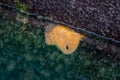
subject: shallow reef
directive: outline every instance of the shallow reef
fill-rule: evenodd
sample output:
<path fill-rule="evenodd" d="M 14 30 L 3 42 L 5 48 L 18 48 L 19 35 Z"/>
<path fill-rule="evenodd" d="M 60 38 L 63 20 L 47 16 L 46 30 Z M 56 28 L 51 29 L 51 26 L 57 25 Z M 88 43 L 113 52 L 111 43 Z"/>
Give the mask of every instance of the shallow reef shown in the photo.
<path fill-rule="evenodd" d="M 118 48 L 120 51 L 120 45 L 111 45 L 115 43 L 112 43 L 108 44 L 106 39 L 106 42 L 102 39 L 98 40 L 95 36 L 93 39 L 93 43 L 92 45 L 91 40 L 87 40 L 88 44 L 83 41 L 79 43 L 78 47 L 73 54 L 67 55 L 63 54 L 60 49 L 55 46 L 51 45 L 47 45 L 45 42 L 45 31 L 44 29 L 46 24 L 45 21 L 44 21 L 33 16 L 26 15 L 22 14 L 18 11 L 13 10 L 10 8 L 6 7 L 4 8 L 0 6 L 0 80 L 119 80 L 120 78 L 120 55 L 112 54 L 111 56 L 111 53 L 118 53 L 117 50 Z M 119 0 L 105 0 L 101 1 L 87 0 L 51 0 L 0 0 L 0 4 L 3 3 L 8 4 L 14 6 L 18 8 L 22 11 L 24 10 L 28 12 L 37 13 L 41 15 L 50 17 L 53 19 L 65 22 L 76 26 L 76 28 L 79 27 L 92 31 L 99 34 L 104 35 L 107 37 L 111 37 L 117 40 L 120 40 L 119 35 L 119 15 L 118 13 L 120 12 L 119 7 Z M 51 7 L 50 8 L 51 5 L 55 5 Z M 78 7 L 80 9 L 77 11 Z M 73 11 L 74 12 L 69 12 L 69 11 Z M 73 14 L 75 15 L 77 16 L 73 16 Z M 61 6 L 61 8 L 58 7 Z M 55 10 L 58 9 L 57 11 Z"/>
<path fill-rule="evenodd" d="M 48 80 L 102 80 L 100 79 L 107 80 L 112 80 L 114 79 L 119 80 L 120 76 L 120 62 L 119 60 L 114 58 L 108 54 L 100 54 L 103 53 L 98 50 L 93 50 L 95 49 L 91 45 L 79 44 L 78 48 L 74 53 L 70 55 L 66 55 L 62 53 L 59 49 L 53 46 L 48 46 L 45 42 L 44 31 L 41 29 L 36 28 L 31 25 L 22 23 L 18 21 L 11 20 L 3 17 L 4 16 L 0 16 L 0 80 Z"/>

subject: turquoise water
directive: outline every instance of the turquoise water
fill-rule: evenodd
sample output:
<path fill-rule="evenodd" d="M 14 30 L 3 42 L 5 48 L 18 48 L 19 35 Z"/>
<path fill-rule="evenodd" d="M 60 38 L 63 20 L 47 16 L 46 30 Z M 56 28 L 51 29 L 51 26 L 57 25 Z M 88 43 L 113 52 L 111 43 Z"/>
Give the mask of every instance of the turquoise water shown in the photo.
<path fill-rule="evenodd" d="M 9 19 L 3 16 L 0 16 L 0 80 L 119 80 L 120 76 L 120 61 L 114 58 L 108 54 L 106 55 L 101 53 L 103 52 L 96 50 L 95 50 L 94 46 L 84 44 L 80 43 L 78 48 L 74 53 L 70 55 L 66 55 L 62 53 L 59 49 L 54 46 L 48 46 L 45 42 L 44 34 L 44 30 L 43 29 L 34 27 L 34 25 L 26 24 L 22 23 L 22 22 Z M 39 27 L 43 27 L 40 24 Z"/>

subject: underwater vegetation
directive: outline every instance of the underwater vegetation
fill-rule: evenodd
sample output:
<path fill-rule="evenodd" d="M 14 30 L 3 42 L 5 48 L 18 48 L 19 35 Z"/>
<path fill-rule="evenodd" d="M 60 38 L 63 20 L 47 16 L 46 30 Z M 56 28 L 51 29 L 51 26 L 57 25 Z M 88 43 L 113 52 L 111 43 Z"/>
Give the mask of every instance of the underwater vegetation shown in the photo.
<path fill-rule="evenodd" d="M 62 53 L 59 49 L 54 46 L 48 46 L 45 42 L 44 31 L 41 30 L 28 24 L 25 24 L 17 21 L 13 21 L 2 16 L 0 16 L 0 80 L 119 80 L 120 76 L 120 61 L 113 58 L 111 57 L 113 56 L 101 54 L 101 52 L 90 48 L 93 46 L 87 46 L 83 44 L 82 43 L 78 45 L 78 47 L 74 53 L 75 54 L 68 55 L 62 54 Z M 54 28 L 57 29 L 57 28 L 58 27 Z"/>
<path fill-rule="evenodd" d="M 16 13 L 11 11 L 8 13 L 4 8 L 3 11 L 6 11 L 6 12 L 3 17 L 2 10 L 0 6 L 0 80 L 119 80 L 120 78 L 120 59 L 118 59 L 108 54 L 103 54 L 103 52 L 99 50 L 96 50 L 96 49 L 93 45 L 85 44 L 80 40 L 84 37 L 82 34 L 75 33 L 72 29 L 66 28 L 66 26 L 56 25 L 56 27 L 49 28 L 45 30 L 40 29 L 44 26 L 41 24 L 45 22 L 41 20 L 40 20 L 38 25 L 32 18 L 30 23 L 29 20 L 29 16 L 21 16 L 19 12 L 17 12 L 17 15 L 12 13 Z M 15 3 L 19 8 L 24 8 L 21 10 L 27 10 L 23 3 L 19 4 L 20 0 L 15 0 L 13 1 L 19 1 Z M 63 54 L 68 48 L 72 48 L 72 51 L 67 50 L 69 52 L 74 54 L 68 55 Z M 62 32 L 67 32 L 68 34 L 67 35 L 63 34 L 61 36 L 60 28 Z M 70 43 L 66 48 L 66 43 L 72 41 L 74 43 Z M 71 35 L 73 38 L 73 34 L 74 36 L 75 34 L 77 39 L 71 38 Z M 61 42 L 60 44 L 60 38 L 65 41 Z M 50 46 L 46 44 L 51 44 L 56 46 Z M 54 34 L 58 35 L 59 36 L 54 36 Z M 35 25 L 31 25 L 32 22 Z M 61 37 L 65 35 L 65 38 Z M 36 0 L 31 0 L 34 1 L 38 1 Z M 65 46 L 65 49 L 62 48 Z M 42 1 L 46 1 L 48 0 L 44 0 Z M 102 43 L 101 46 L 103 46 Z M 106 48 L 106 43 L 105 46 Z M 73 45 L 75 46 L 70 46 Z"/>

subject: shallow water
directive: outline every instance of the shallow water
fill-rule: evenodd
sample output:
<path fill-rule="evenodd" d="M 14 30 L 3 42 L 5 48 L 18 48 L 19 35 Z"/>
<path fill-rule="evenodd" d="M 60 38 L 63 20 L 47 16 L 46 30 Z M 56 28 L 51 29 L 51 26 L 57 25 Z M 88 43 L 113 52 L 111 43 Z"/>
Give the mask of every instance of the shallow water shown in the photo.
<path fill-rule="evenodd" d="M 66 55 L 61 52 L 57 47 L 53 46 L 48 46 L 45 42 L 44 32 L 43 27 L 44 22 L 41 21 L 39 24 L 35 18 L 35 20 L 27 16 L 23 16 L 18 12 L 15 13 L 18 15 L 14 15 L 9 13 L 9 15 L 0 13 L 0 80 L 114 80 L 112 79 L 118 80 L 120 77 L 120 61 L 111 55 L 109 54 L 103 54 L 105 53 L 96 49 L 96 46 L 88 44 L 81 43 L 73 54 L 69 55 Z M 35 24 L 24 21 L 24 19 L 28 19 L 28 18 L 32 19 Z M 18 17 L 17 19 L 16 21 L 16 17 Z"/>

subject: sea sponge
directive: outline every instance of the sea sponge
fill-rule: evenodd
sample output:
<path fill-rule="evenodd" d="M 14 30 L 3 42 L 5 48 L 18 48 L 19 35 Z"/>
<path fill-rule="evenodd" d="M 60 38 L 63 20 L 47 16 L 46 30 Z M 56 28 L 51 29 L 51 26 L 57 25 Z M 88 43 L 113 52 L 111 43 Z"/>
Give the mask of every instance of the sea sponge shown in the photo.
<path fill-rule="evenodd" d="M 45 32 L 45 42 L 49 45 L 55 45 L 65 54 L 70 54 L 74 52 L 78 46 L 80 40 L 84 38 L 84 35 L 78 33 L 74 31 L 66 26 L 61 25 L 57 24 L 56 27 L 55 27 L 50 31 L 49 32 Z"/>

